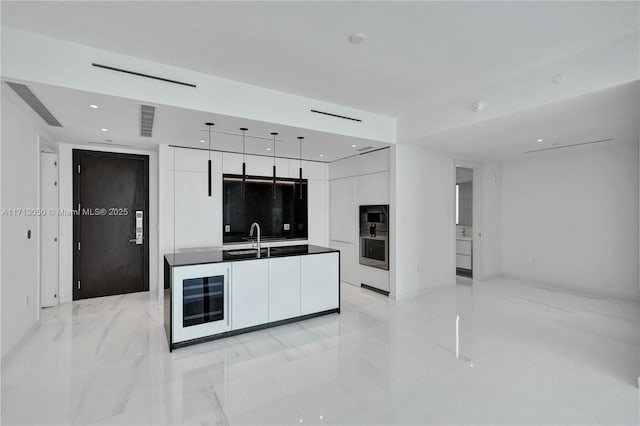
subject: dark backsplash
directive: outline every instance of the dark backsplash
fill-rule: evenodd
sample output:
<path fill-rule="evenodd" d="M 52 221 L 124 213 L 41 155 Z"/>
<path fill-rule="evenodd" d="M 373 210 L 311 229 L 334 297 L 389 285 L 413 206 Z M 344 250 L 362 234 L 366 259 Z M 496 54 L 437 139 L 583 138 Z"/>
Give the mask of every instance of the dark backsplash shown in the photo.
<path fill-rule="evenodd" d="M 302 179 L 302 201 L 300 197 L 300 179 L 276 178 L 276 198 L 273 199 L 272 177 L 250 177 L 246 178 L 246 193 L 243 199 L 241 195 L 242 175 L 236 175 L 224 174 L 223 179 L 223 243 L 246 242 L 250 227 L 253 222 L 257 222 L 261 228 L 261 234 L 263 238 L 295 239 L 303 239 L 308 237 L 308 228 L 307 193 L 308 183 L 306 179 Z M 289 224 L 289 229 L 285 230 L 285 224 Z M 230 231 L 226 230 L 229 225 Z"/>

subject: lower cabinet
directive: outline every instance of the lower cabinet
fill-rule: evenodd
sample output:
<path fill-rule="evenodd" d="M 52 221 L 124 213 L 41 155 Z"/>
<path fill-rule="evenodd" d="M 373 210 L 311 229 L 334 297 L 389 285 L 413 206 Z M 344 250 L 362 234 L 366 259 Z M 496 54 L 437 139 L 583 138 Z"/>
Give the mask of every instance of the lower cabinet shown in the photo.
<path fill-rule="evenodd" d="M 231 302 L 231 326 L 233 330 L 245 328 L 269 322 L 269 259 L 258 259 L 260 260 L 241 261 L 232 263 Z"/>
<path fill-rule="evenodd" d="M 301 315 L 304 315 L 338 308 L 339 304 L 339 253 L 322 254 L 303 256 L 300 258 L 301 266 L 300 301 Z"/>
<path fill-rule="evenodd" d="M 331 253 L 231 262 L 230 306 L 231 320 L 231 329 L 235 330 L 334 309 L 339 308 L 339 253 Z"/>
<path fill-rule="evenodd" d="M 269 321 L 272 322 L 295 317 L 300 315 L 300 280 L 301 258 L 297 256 L 293 257 L 275 258 L 269 260 Z"/>

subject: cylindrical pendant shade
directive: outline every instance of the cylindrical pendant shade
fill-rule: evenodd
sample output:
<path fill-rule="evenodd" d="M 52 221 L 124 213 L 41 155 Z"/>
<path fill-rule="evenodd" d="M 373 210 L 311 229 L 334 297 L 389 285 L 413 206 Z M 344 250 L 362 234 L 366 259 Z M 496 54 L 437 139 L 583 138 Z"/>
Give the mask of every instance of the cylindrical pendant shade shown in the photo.
<path fill-rule="evenodd" d="M 303 198 L 303 184 L 302 171 L 302 167 L 300 167 L 299 170 L 299 199 L 302 200 Z"/>
<path fill-rule="evenodd" d="M 210 160 L 208 160 L 208 196 L 211 197 L 212 195 L 212 161 Z"/>
<path fill-rule="evenodd" d="M 246 186 L 245 188 L 246 182 L 246 164 L 247 163 L 243 162 L 242 167 L 242 177 L 241 196 L 243 198 L 245 198 L 246 194 Z"/>
<path fill-rule="evenodd" d="M 274 164 L 273 169 L 273 199 L 276 199 L 276 167 Z"/>

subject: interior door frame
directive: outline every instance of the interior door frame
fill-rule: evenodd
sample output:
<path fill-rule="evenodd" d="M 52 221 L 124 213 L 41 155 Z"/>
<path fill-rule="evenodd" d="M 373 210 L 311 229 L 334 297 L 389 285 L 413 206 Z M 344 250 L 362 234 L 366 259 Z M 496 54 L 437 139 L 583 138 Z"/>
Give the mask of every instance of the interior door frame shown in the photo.
<path fill-rule="evenodd" d="M 143 291 L 149 291 L 149 216 L 150 212 L 149 191 L 149 156 L 147 155 L 77 149 L 72 149 L 73 165 L 73 210 L 78 209 L 80 202 L 79 198 L 80 192 L 80 179 L 81 173 L 78 173 L 78 167 L 80 164 L 80 157 L 86 155 L 109 158 L 120 158 L 143 161 L 144 167 L 145 184 L 144 185 L 146 210 L 144 224 L 144 245 L 143 256 L 144 260 L 143 275 L 144 282 Z M 72 300 L 80 300 L 80 292 L 76 283 L 79 281 L 80 261 L 79 256 L 78 243 L 80 240 L 80 210 L 73 217 L 73 242 L 72 246 L 73 254 L 73 295 Z"/>
<path fill-rule="evenodd" d="M 471 168 L 473 172 L 472 181 L 472 262 L 472 272 L 473 280 L 480 280 L 484 275 L 484 269 L 483 265 L 484 259 L 484 246 L 482 242 L 482 233 L 483 217 L 481 209 L 484 195 L 481 187 L 483 179 L 483 165 L 480 161 L 464 160 L 453 158 L 452 176 L 453 184 L 452 191 L 453 219 L 453 270 L 454 284 L 457 273 L 456 266 L 456 250 L 455 243 L 456 239 L 455 206 L 456 167 Z"/>

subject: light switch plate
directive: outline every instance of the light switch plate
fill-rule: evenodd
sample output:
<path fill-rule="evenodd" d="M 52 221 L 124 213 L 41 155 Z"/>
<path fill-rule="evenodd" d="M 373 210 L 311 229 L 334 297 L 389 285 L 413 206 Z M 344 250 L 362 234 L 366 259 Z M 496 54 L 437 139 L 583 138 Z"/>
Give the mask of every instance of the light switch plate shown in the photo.
<path fill-rule="evenodd" d="M 230 232 L 230 225 L 226 224 L 228 225 L 225 225 L 225 232 Z"/>
<path fill-rule="evenodd" d="M 290 230 L 290 224 L 286 223 L 288 224 L 284 224 L 284 230 L 286 231 Z"/>

